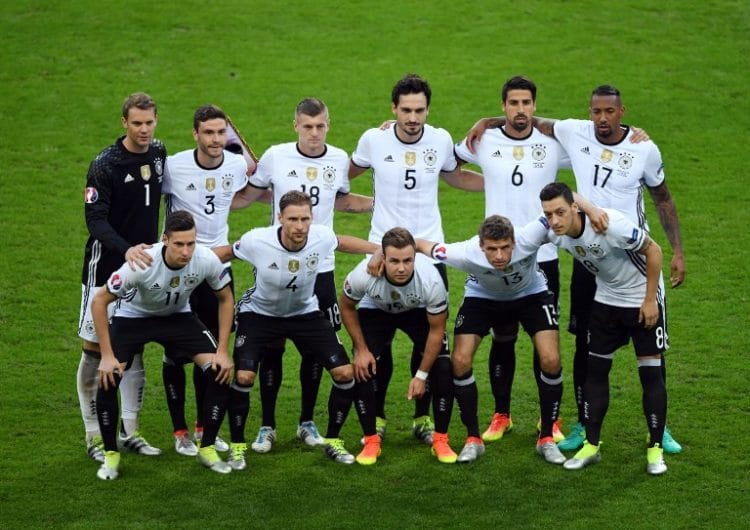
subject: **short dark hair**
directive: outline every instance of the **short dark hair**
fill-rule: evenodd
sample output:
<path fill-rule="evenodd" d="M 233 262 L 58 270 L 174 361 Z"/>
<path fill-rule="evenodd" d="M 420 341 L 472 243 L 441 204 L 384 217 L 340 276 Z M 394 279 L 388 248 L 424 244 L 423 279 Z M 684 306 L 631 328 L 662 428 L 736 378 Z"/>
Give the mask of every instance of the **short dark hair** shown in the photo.
<path fill-rule="evenodd" d="M 295 112 L 295 118 L 303 114 L 312 117 L 317 116 L 322 113 L 327 113 L 327 107 L 321 99 L 313 97 L 309 97 L 300 101 L 296 107 Z"/>
<path fill-rule="evenodd" d="M 396 83 L 392 90 L 392 103 L 397 106 L 401 95 L 415 94 L 424 93 L 426 99 L 427 107 L 429 107 L 431 100 L 431 89 L 428 82 L 417 74 L 410 73 L 406 75 Z"/>
<path fill-rule="evenodd" d="M 128 96 L 123 103 L 122 108 L 122 114 L 123 118 L 128 119 L 129 115 L 129 110 L 132 108 L 137 108 L 143 110 L 153 109 L 155 115 L 157 112 L 156 102 L 151 98 L 151 96 L 144 92 L 136 92 Z"/>
<path fill-rule="evenodd" d="M 507 94 L 509 90 L 530 90 L 532 97 L 532 101 L 536 101 L 536 96 L 537 88 L 534 82 L 524 76 L 514 76 L 507 80 L 502 86 L 501 93 L 502 101 L 506 103 Z"/>
<path fill-rule="evenodd" d="M 166 217 L 165 224 L 164 233 L 168 236 L 175 232 L 189 231 L 195 228 L 195 222 L 192 214 L 185 210 L 178 210 L 173 212 Z"/>
<path fill-rule="evenodd" d="M 193 119 L 193 130 L 198 131 L 200 123 L 213 119 L 222 119 L 226 121 L 227 117 L 223 110 L 217 106 L 212 104 L 208 104 L 200 107 L 195 111 Z"/>
<path fill-rule="evenodd" d="M 506 217 L 498 215 L 491 215 L 483 221 L 479 228 L 479 233 L 480 241 L 483 241 L 487 239 L 498 240 L 507 239 L 509 238 L 514 240 L 514 228 L 512 222 Z"/>
<path fill-rule="evenodd" d="M 614 96 L 618 98 L 618 100 L 621 99 L 620 91 L 615 87 L 611 85 L 599 85 L 592 91 L 591 96 Z"/>
<path fill-rule="evenodd" d="M 383 236 L 381 244 L 384 252 L 387 246 L 391 246 L 397 249 L 401 249 L 410 246 L 416 249 L 416 243 L 411 233 L 406 229 L 402 227 L 394 227 L 386 232 Z"/>
<path fill-rule="evenodd" d="M 291 190 L 282 195 L 279 202 L 279 212 L 283 212 L 286 207 L 293 205 L 308 205 L 312 212 L 312 201 L 309 195 L 298 190 Z"/>
<path fill-rule="evenodd" d="M 554 182 L 547 184 L 540 192 L 539 197 L 542 202 L 553 200 L 558 197 L 563 197 L 567 204 L 571 205 L 574 201 L 572 190 L 564 182 Z"/>

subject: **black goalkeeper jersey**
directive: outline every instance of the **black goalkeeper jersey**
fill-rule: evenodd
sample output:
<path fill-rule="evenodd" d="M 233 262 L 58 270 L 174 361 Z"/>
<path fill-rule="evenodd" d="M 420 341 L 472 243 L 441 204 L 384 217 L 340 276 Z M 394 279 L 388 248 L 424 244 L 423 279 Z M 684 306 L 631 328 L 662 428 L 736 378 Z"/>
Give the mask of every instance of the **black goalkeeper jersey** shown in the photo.
<path fill-rule="evenodd" d="M 90 164 L 84 196 L 85 204 L 85 220 L 90 234 L 86 244 L 82 276 L 82 284 L 103 285 L 111 273 L 122 265 L 127 248 L 140 243 L 156 243 L 158 236 L 159 214 L 162 182 L 167 150 L 159 140 L 153 139 L 146 153 L 133 153 L 124 148 L 122 136 L 112 145 L 103 150 Z"/>

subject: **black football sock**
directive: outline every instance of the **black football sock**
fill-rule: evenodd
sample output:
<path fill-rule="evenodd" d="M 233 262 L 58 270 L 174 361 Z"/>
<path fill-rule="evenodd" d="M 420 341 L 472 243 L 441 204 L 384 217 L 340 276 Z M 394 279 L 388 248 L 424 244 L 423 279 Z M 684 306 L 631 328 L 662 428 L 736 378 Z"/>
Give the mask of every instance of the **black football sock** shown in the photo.
<path fill-rule="evenodd" d="M 224 384 L 220 384 L 215 380 L 216 374 L 211 368 L 211 363 L 206 363 L 201 369 L 204 382 L 205 394 L 203 401 L 203 434 L 201 440 L 201 446 L 206 447 L 214 445 L 218 431 L 224 418 L 227 408 L 229 397 L 229 385 Z"/>
<path fill-rule="evenodd" d="M 584 409 L 585 393 L 585 387 L 587 374 L 588 360 L 588 344 L 587 331 L 579 331 L 575 340 L 576 345 L 575 349 L 573 367 L 573 384 L 578 417 L 578 422 L 585 426 L 585 413 Z"/>
<path fill-rule="evenodd" d="M 230 384 L 228 407 L 229 425 L 231 442 L 236 443 L 245 443 L 245 427 L 250 408 L 250 393 L 253 385 L 240 385 L 236 380 Z"/>
<path fill-rule="evenodd" d="M 329 418 L 326 438 L 338 438 L 341 430 L 350 410 L 354 398 L 355 388 L 355 381 L 352 379 L 346 382 L 337 382 L 334 380 L 329 397 L 328 408 Z"/>
<path fill-rule="evenodd" d="M 275 416 L 276 404 L 283 376 L 283 349 L 272 348 L 270 347 L 264 352 L 263 359 L 260 364 L 258 374 L 262 413 L 262 426 L 267 426 L 275 428 Z"/>
<path fill-rule="evenodd" d="M 103 390 L 101 386 L 98 387 L 96 397 L 96 407 L 99 426 L 100 431 L 104 445 L 106 451 L 118 451 L 116 438 L 119 413 L 119 409 L 117 391 L 121 378 L 116 372 L 114 375 L 115 383 L 114 387 L 111 384 L 108 390 Z"/>
<path fill-rule="evenodd" d="M 554 374 L 546 372 L 540 369 L 537 380 L 541 415 L 541 426 L 539 438 L 543 438 L 552 436 L 552 429 L 554 423 L 558 418 L 563 389 L 563 379 L 561 370 Z"/>
<path fill-rule="evenodd" d="M 471 369 L 468 372 L 460 376 L 454 376 L 454 394 L 458 405 L 461 418 L 467 429 L 467 437 L 480 437 L 477 414 L 478 402 L 478 389 Z"/>
<path fill-rule="evenodd" d="M 667 393 L 663 378 L 662 361 L 658 359 L 638 359 L 638 370 L 643 392 L 643 409 L 649 432 L 649 448 L 656 443 L 662 444 L 667 411 Z"/>
<path fill-rule="evenodd" d="M 516 365 L 515 348 L 515 340 L 500 341 L 492 340 L 489 358 L 489 365 L 490 383 L 495 402 L 495 406 L 494 413 L 510 414 L 510 404 L 512 387 Z"/>
<path fill-rule="evenodd" d="M 204 402 L 206 391 L 206 387 L 205 380 L 202 376 L 202 371 L 197 365 L 193 364 L 193 382 L 195 394 L 196 410 L 196 422 L 195 426 L 197 431 L 203 428 L 203 420 L 202 416 L 204 408 Z"/>
<path fill-rule="evenodd" d="M 374 385 L 371 379 L 367 381 L 355 383 L 355 396 L 354 403 L 357 414 L 365 436 L 376 435 L 375 402 L 375 396 Z"/>
<path fill-rule="evenodd" d="M 183 366 L 177 364 L 170 359 L 165 358 L 162 365 L 162 375 L 168 409 L 173 426 L 173 432 L 187 430 L 187 426 L 185 418 L 185 393 L 186 379 Z"/>
<path fill-rule="evenodd" d="M 381 355 L 377 357 L 377 367 L 376 374 L 374 378 L 376 406 L 375 412 L 377 417 L 386 418 L 385 411 L 385 403 L 387 391 L 393 372 L 393 362 L 391 344 L 388 344 L 387 348 Z"/>
<path fill-rule="evenodd" d="M 436 359 L 430 372 L 430 383 L 432 391 L 433 410 L 435 427 L 436 432 L 446 434 L 448 431 L 452 413 L 454 397 L 453 377 L 452 376 L 450 358 L 447 356 L 441 356 Z"/>
<path fill-rule="evenodd" d="M 429 382 L 426 385 L 426 390 L 423 396 L 415 400 L 415 409 L 414 418 L 416 418 L 429 415 L 430 409 L 430 404 L 432 399 L 431 394 L 431 388 Z M 419 351 L 412 351 L 410 367 L 412 377 L 415 375 L 422 361 L 422 353 Z"/>
<path fill-rule="evenodd" d="M 587 413 L 585 417 L 586 433 L 586 439 L 590 444 L 598 445 L 603 421 L 607 411 L 609 402 L 609 383 L 608 378 L 612 364 L 613 354 L 603 355 L 590 353 L 587 366 L 587 374 L 585 390 L 585 408 Z"/>
<path fill-rule="evenodd" d="M 314 412 L 320 385 L 322 373 L 322 365 L 319 364 L 312 355 L 303 355 L 301 362 L 299 375 L 301 390 L 301 409 L 299 423 L 313 420 Z"/>

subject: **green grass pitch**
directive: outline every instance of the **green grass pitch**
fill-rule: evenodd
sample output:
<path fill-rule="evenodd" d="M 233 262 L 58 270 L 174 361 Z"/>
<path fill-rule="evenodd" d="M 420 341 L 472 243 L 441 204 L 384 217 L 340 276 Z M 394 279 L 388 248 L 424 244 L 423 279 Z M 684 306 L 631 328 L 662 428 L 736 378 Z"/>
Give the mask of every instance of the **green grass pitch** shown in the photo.
<path fill-rule="evenodd" d="M 744 444 L 748 439 L 748 268 L 747 143 L 750 124 L 747 92 L 750 6 L 737 0 L 602 3 L 593 1 L 366 2 L 359 0 L 328 2 L 117 2 L 22 0 L 0 4 L 0 227 L 0 459 L 0 527 L 7 528 L 206 528 L 486 528 L 498 526 L 564 528 L 724 528 L 745 526 L 750 470 Z M 160 375 L 161 352 L 152 346 L 146 352 L 148 386 L 141 430 L 166 453 L 155 459 L 124 454 L 120 481 L 102 484 L 86 456 L 74 379 L 81 348 L 76 333 L 80 293 L 79 277 L 85 237 L 82 194 L 89 160 L 119 135 L 119 106 L 128 93 L 144 89 L 158 100 L 160 119 L 157 135 L 172 153 L 192 147 L 192 112 L 197 106 L 212 101 L 228 111 L 259 155 L 271 144 L 293 140 L 293 107 L 303 96 L 318 96 L 329 104 L 332 124 L 328 142 L 351 152 L 361 132 L 390 117 L 390 88 L 405 72 L 418 72 L 430 80 L 434 92 L 429 122 L 449 130 L 457 142 L 478 117 L 499 113 L 499 85 L 512 74 L 528 74 L 539 86 L 537 114 L 553 117 L 585 117 L 590 89 L 607 82 L 622 89 L 628 122 L 645 128 L 663 151 L 668 181 L 680 214 L 688 272 L 686 285 L 668 292 L 671 347 L 668 357 L 669 424 L 686 451 L 667 458 L 668 474 L 658 478 L 645 475 L 645 428 L 632 349 L 619 351 L 611 377 L 612 401 L 603 433 L 604 461 L 576 474 L 545 464 L 533 451 L 537 411 L 528 340 L 520 340 L 513 403 L 515 430 L 472 466 L 441 466 L 411 438 L 411 404 L 406 401 L 407 347 L 398 346 L 389 402 L 389 432 L 380 461 L 373 468 L 339 466 L 294 439 L 298 409 L 297 354 L 289 348 L 278 410 L 279 443 L 269 455 L 250 454 L 248 470 L 221 477 L 174 453 Z M 441 186 L 441 208 L 448 241 L 472 236 L 483 215 L 483 198 Z M 257 205 L 230 216 L 232 237 L 268 222 L 268 207 Z M 482 427 L 490 419 L 491 403 L 486 371 L 486 340 L 476 357 Z M 562 332 L 566 387 L 562 417 L 572 420 L 572 338 Z M 337 231 L 366 236 L 369 217 L 337 214 Z M 260 423 L 258 392 L 254 389 L 247 435 L 253 437 Z M 342 434 L 353 451 L 360 435 L 353 411 Z M 563 322 L 567 319 L 567 282 L 571 260 L 562 256 Z M 450 431 L 454 448 L 459 449 L 465 432 L 455 411 Z M 455 308 L 463 295 L 461 275 L 451 272 L 451 300 Z M 648 206 L 654 237 L 672 257 L 653 208 Z M 336 267 L 339 283 L 358 260 L 343 255 Z M 367 173 L 353 182 L 354 191 L 370 194 L 371 179 Z M 238 263 L 238 288 L 249 286 L 249 270 Z M 325 398 L 319 399 L 316 420 L 325 425 Z M 320 396 L 326 396 L 330 384 L 325 376 Z"/>

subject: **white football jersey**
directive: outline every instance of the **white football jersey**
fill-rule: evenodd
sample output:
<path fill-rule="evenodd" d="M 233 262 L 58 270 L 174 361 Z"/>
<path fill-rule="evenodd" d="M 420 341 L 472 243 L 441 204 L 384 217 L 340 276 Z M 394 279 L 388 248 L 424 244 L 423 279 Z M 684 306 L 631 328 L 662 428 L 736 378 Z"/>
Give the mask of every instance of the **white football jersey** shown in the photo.
<path fill-rule="evenodd" d="M 204 168 L 199 165 L 196 158 L 196 149 L 183 151 L 168 157 L 161 191 L 165 194 L 166 215 L 178 210 L 185 210 L 191 213 L 195 219 L 197 235 L 197 242 L 211 248 L 228 244 L 228 217 L 232 199 L 235 193 L 243 189 L 247 183 L 247 164 L 242 156 L 225 150 L 223 163 L 216 168 L 210 169 Z"/>
<path fill-rule="evenodd" d="M 539 194 L 544 186 L 556 180 L 557 173 L 560 168 L 570 168 L 570 160 L 558 141 L 541 133 L 535 127 L 527 138 L 517 139 L 507 135 L 504 129 L 495 128 L 487 130 L 478 144 L 476 154 L 470 152 L 466 144 L 466 139 L 456 145 L 455 151 L 457 156 L 464 161 L 478 165 L 483 173 L 485 185 L 485 217 L 496 214 L 508 217 L 514 225 L 522 226 L 535 219 L 539 210 Z M 557 249 L 554 245 L 546 244 L 541 247 L 538 253 L 537 261 L 548 261 L 557 259 Z"/>
<path fill-rule="evenodd" d="M 580 215 L 585 228 L 580 237 L 557 236 L 549 229 L 548 236 L 550 241 L 569 252 L 573 257 L 584 265 L 596 278 L 597 286 L 595 300 L 601 303 L 618 307 L 640 307 L 645 297 L 647 280 L 645 255 L 638 253 L 648 237 L 647 231 L 625 217 L 624 213 L 611 209 L 605 209 L 609 217 L 609 223 L 606 234 L 596 233 L 585 215 Z M 664 292 L 663 279 L 660 273 L 658 297 L 661 301 Z"/>
<path fill-rule="evenodd" d="M 576 180 L 577 191 L 600 207 L 616 209 L 624 213 L 629 219 L 640 227 L 648 229 L 645 215 L 643 186 L 653 187 L 661 185 L 665 179 L 661 154 L 657 146 L 651 141 L 631 143 L 628 138 L 631 134 L 629 129 L 619 143 L 611 145 L 601 143 L 596 139 L 593 121 L 568 119 L 556 122 L 554 126 L 554 134 L 570 157 Z"/>
<path fill-rule="evenodd" d="M 300 152 L 295 142 L 271 146 L 259 160 L 256 172 L 250 178 L 251 185 L 260 188 L 273 187 L 272 224 L 278 225 L 279 201 L 284 194 L 294 189 L 309 194 L 312 200 L 313 222 L 334 229 L 334 204 L 338 195 L 350 193 L 348 174 L 348 157 L 345 151 L 333 146 L 327 145 L 324 153 L 317 157 L 309 157 Z M 335 265 L 333 253 L 324 259 L 321 265 L 321 273 L 333 270 Z"/>
<path fill-rule="evenodd" d="M 433 263 L 422 254 L 416 254 L 414 272 L 410 281 L 403 285 L 392 284 L 385 276 L 375 277 L 368 274 L 367 269 L 369 258 L 365 258 L 347 276 L 344 283 L 343 292 L 348 298 L 359 303 L 360 308 L 378 309 L 388 313 L 399 313 L 418 308 L 425 308 L 429 314 L 439 314 L 448 310 L 448 295 L 441 277 Z"/>
<path fill-rule="evenodd" d="M 438 202 L 438 184 L 441 171 L 451 172 L 457 168 L 457 162 L 453 153 L 453 144 L 449 133 L 443 129 L 425 124 L 423 134 L 417 142 L 409 144 L 402 142 L 396 135 L 395 125 L 386 130 L 370 129 L 363 134 L 352 157 L 352 162 L 360 167 L 373 169 L 373 186 L 374 206 L 369 241 L 379 244 L 384 233 L 394 227 L 399 226 L 406 228 L 417 238 L 439 241 L 444 239 Z"/>
<path fill-rule="evenodd" d="M 465 285 L 465 297 L 474 297 L 502 301 L 514 300 L 547 290 L 547 282 L 543 272 L 538 268 L 536 256 L 538 249 L 546 240 L 546 232 L 532 229 L 528 225 L 515 231 L 515 245 L 509 265 L 502 271 L 494 268 L 488 261 L 480 246 L 479 235 L 465 241 L 451 244 L 441 243 L 432 248 L 432 257 L 438 260 L 468 273 Z"/>
<path fill-rule="evenodd" d="M 110 293 L 120 298 L 115 309 L 114 316 L 134 318 L 140 317 L 163 316 L 191 311 L 189 299 L 194 289 L 205 280 L 216 292 L 226 286 L 231 278 L 229 271 L 209 248 L 202 245 L 196 245 L 193 256 L 189 263 L 180 269 L 174 269 L 168 266 L 164 259 L 164 243 L 160 242 L 145 251 L 153 257 L 152 265 L 144 270 L 137 268 L 134 272 L 126 262 L 108 278 L 106 287 Z"/>
<path fill-rule="evenodd" d="M 239 312 L 252 312 L 275 317 L 287 317 L 309 313 L 319 310 L 317 298 L 314 293 L 315 278 L 319 272 L 322 258 L 334 252 L 338 243 L 335 233 L 328 227 L 312 224 L 304 248 L 292 252 L 281 245 L 280 238 L 281 227 L 273 226 L 254 229 L 246 233 L 233 246 L 233 252 L 236 257 L 253 264 L 254 268 L 255 284 L 242 297 L 239 304 Z"/>

